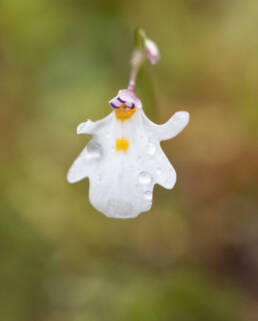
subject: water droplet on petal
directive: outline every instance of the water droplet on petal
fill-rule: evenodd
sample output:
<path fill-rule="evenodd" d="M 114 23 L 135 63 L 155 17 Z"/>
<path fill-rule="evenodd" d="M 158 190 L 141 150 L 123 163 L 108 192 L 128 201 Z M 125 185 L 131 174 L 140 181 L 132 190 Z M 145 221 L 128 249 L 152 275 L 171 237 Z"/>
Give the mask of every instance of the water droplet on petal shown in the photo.
<path fill-rule="evenodd" d="M 150 191 L 146 191 L 144 194 L 144 198 L 149 201 L 152 201 L 152 192 Z"/>
<path fill-rule="evenodd" d="M 100 158 L 101 154 L 101 148 L 99 144 L 95 142 L 90 142 L 87 146 L 87 153 L 85 155 L 86 158 L 91 159 L 96 159 Z"/>
<path fill-rule="evenodd" d="M 151 175 L 147 172 L 144 172 L 144 171 L 140 173 L 138 177 L 139 183 L 145 185 L 147 185 L 151 183 L 152 179 Z"/>

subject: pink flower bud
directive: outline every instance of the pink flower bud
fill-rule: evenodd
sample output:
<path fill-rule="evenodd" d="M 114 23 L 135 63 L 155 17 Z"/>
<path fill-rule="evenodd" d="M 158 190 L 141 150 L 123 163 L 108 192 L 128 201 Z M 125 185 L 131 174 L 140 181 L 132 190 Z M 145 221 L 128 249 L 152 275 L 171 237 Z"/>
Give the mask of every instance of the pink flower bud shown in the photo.
<path fill-rule="evenodd" d="M 148 39 L 147 38 L 144 42 L 145 51 L 148 59 L 151 63 L 152 64 L 156 64 L 159 59 L 160 59 L 160 55 L 159 50 L 156 44 L 152 40 Z"/>

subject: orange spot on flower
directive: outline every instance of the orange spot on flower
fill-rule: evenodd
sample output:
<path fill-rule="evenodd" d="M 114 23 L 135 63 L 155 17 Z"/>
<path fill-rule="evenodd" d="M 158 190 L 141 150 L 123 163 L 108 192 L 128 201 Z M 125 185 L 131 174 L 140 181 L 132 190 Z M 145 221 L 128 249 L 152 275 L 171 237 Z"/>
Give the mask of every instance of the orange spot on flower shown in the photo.
<path fill-rule="evenodd" d="M 124 120 L 129 119 L 132 117 L 136 110 L 135 106 L 134 108 L 129 108 L 125 105 L 121 105 L 118 109 L 115 110 L 116 116 L 116 118 L 123 122 Z"/>
<path fill-rule="evenodd" d="M 121 150 L 123 150 L 125 152 L 128 150 L 129 146 L 130 143 L 128 139 L 122 138 L 117 138 L 116 141 L 116 150 L 117 152 Z"/>

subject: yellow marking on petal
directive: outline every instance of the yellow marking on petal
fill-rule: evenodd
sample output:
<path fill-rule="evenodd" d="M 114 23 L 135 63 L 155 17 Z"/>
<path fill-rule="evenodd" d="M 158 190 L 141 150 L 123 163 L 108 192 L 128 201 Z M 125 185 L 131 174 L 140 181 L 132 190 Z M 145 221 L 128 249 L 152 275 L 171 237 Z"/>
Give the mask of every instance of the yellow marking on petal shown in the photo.
<path fill-rule="evenodd" d="M 123 150 L 125 152 L 128 150 L 129 146 L 130 143 L 128 139 L 122 138 L 117 138 L 116 141 L 116 150 L 117 152 L 121 150 Z"/>
<path fill-rule="evenodd" d="M 116 118 L 123 122 L 124 120 L 129 119 L 132 117 L 136 110 L 136 107 L 132 108 L 129 108 L 125 105 L 121 105 L 120 107 L 115 110 L 116 116 Z"/>

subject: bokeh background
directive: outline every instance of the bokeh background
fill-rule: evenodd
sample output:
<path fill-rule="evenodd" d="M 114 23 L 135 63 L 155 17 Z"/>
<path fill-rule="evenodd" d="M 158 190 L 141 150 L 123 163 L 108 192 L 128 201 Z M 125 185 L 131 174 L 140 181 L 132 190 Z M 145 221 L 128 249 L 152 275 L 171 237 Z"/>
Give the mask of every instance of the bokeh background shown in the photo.
<path fill-rule="evenodd" d="M 0 319 L 4 321 L 177 321 L 258 321 L 258 215 L 257 192 L 258 160 L 257 139 L 258 111 L 258 4 L 256 0 L 189 0 L 129 1 L 8 0 L 0 2 L 0 103 L 1 109 L 0 130 L 1 134 L 0 253 Z M 176 139 L 163 143 L 163 148 L 178 172 L 178 182 L 171 192 L 156 185 L 152 210 L 132 220 L 109 219 L 92 208 L 88 200 L 88 180 L 70 186 L 66 180 L 66 171 L 90 138 L 84 135 L 76 136 L 76 125 L 88 119 L 96 120 L 110 113 L 108 102 L 120 88 L 126 87 L 129 73 L 129 61 L 133 45 L 133 31 L 138 26 L 143 27 L 149 36 L 158 43 L 161 53 L 161 61 L 154 67 L 146 64 L 139 77 L 137 92 L 144 103 L 145 112 L 154 122 L 165 122 L 174 112 L 184 109 L 191 113 L 191 123 Z"/>

